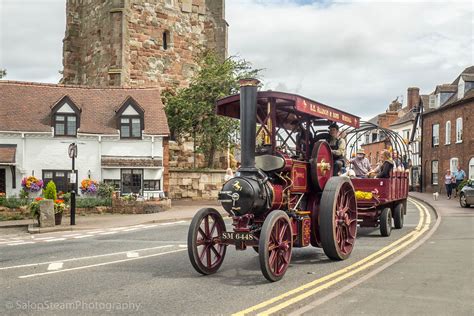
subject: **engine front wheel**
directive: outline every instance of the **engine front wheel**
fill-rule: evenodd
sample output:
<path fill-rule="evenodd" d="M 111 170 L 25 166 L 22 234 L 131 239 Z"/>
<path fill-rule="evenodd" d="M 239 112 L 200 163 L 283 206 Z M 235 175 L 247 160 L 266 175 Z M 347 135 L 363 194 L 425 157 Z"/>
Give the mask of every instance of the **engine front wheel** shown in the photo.
<path fill-rule="evenodd" d="M 227 245 L 220 244 L 215 240 L 226 231 L 225 224 L 221 214 L 217 210 L 210 208 L 203 208 L 196 213 L 190 225 L 188 233 L 188 254 L 192 265 L 196 271 L 202 274 L 207 275 L 215 273 L 219 269 L 223 262 L 225 255 Z"/>
<path fill-rule="evenodd" d="M 354 247 L 357 231 L 357 204 L 354 189 L 350 180 L 345 177 L 331 177 L 326 185 L 321 198 L 320 211 L 320 218 L 319 223 L 321 242 L 324 252 L 330 259 L 337 260 L 343 260 L 349 257 Z"/>
<path fill-rule="evenodd" d="M 267 217 L 264 222 L 260 235 L 258 251 L 259 249 L 259 258 L 261 270 L 266 279 L 272 282 L 279 281 L 285 274 L 290 262 L 292 253 L 292 233 L 290 220 L 287 214 L 282 211 L 272 211 Z"/>

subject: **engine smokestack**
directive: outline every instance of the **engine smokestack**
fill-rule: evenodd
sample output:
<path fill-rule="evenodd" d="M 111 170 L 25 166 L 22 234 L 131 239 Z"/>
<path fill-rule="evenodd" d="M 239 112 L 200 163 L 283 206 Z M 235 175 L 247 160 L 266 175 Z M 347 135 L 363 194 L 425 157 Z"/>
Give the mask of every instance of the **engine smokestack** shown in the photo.
<path fill-rule="evenodd" d="M 246 172 L 253 173 L 257 171 L 255 164 L 256 131 L 256 118 L 257 96 L 257 91 L 259 80 L 255 79 L 239 79 L 240 89 L 240 118 L 241 152 L 241 166 L 239 171 L 244 173 Z"/>

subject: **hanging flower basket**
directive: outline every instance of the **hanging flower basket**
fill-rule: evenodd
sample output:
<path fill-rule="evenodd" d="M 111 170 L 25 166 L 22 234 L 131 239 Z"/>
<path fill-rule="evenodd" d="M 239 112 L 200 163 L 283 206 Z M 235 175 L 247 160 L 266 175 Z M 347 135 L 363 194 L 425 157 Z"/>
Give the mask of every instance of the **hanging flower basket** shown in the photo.
<path fill-rule="evenodd" d="M 32 192 L 30 193 L 38 192 L 42 189 L 44 184 L 42 179 L 39 179 L 33 176 L 27 176 L 29 177 L 24 177 L 21 182 L 22 188 L 27 192 Z"/>
<path fill-rule="evenodd" d="M 81 181 L 81 185 L 80 189 L 82 194 L 86 194 L 93 195 L 97 193 L 98 189 L 98 182 L 94 180 L 90 179 L 85 179 Z"/>

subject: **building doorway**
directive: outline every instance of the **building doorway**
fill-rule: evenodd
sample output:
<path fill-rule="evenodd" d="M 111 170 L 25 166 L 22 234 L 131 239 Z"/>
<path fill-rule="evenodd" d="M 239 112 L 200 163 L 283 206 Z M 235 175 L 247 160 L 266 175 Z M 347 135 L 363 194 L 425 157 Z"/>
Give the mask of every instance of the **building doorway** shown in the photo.
<path fill-rule="evenodd" d="M 5 193 L 6 195 L 6 173 L 5 169 L 0 169 L 0 193 Z"/>

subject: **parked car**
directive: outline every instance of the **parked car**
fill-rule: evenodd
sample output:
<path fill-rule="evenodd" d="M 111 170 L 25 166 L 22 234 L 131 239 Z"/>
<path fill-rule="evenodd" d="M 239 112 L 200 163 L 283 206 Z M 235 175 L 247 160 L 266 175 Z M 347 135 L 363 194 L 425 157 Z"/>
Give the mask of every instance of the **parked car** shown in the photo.
<path fill-rule="evenodd" d="M 461 207 L 467 208 L 474 204 L 474 180 L 469 180 L 465 186 L 462 189 L 460 193 L 460 203 Z"/>

